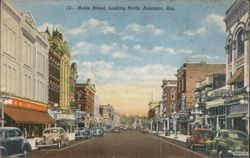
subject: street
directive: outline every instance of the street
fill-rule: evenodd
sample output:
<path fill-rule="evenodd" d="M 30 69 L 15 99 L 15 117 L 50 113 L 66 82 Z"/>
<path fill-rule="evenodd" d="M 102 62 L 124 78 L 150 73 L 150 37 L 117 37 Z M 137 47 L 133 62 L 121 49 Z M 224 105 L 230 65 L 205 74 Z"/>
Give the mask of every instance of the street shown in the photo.
<path fill-rule="evenodd" d="M 207 157 L 205 155 L 191 151 L 185 148 L 185 146 L 179 144 L 175 145 L 173 141 L 169 141 L 161 137 L 156 136 L 152 134 L 148 134 L 142 133 L 138 131 L 122 131 L 119 133 L 114 133 L 110 132 L 106 134 L 102 137 L 96 137 L 92 139 L 88 140 L 79 140 L 70 142 L 70 146 L 59 149 L 48 149 L 36 150 L 31 153 L 29 157 L 34 158 L 51 158 L 49 157 L 58 158 L 83 158 L 87 157 L 110 158 L 168 158 L 198 158 Z"/>

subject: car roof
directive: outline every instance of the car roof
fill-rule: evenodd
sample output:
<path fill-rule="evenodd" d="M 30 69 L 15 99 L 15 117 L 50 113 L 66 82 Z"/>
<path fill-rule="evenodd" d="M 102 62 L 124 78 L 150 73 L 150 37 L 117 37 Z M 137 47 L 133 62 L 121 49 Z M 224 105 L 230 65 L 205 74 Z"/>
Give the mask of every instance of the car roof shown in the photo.
<path fill-rule="evenodd" d="M 52 128 L 47 128 L 43 130 L 47 130 L 60 129 L 64 129 L 61 127 L 50 127 Z"/>
<path fill-rule="evenodd" d="M 21 130 L 19 128 L 15 127 L 0 127 L 0 130 L 11 130 L 16 129 Z"/>
<path fill-rule="evenodd" d="M 240 130 L 232 129 L 221 129 L 218 131 L 223 132 L 227 132 L 240 133 L 246 134 L 246 133 Z"/>
<path fill-rule="evenodd" d="M 197 131 L 213 131 L 211 129 L 207 128 L 197 128 L 193 130 Z"/>

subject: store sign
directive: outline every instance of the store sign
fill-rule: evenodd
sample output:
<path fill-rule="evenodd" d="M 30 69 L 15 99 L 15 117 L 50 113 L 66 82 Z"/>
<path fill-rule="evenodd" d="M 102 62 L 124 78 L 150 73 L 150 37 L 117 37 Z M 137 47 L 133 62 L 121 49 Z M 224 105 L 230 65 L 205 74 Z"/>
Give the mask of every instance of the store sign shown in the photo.
<path fill-rule="evenodd" d="M 11 105 L 12 105 L 14 106 L 23 108 L 28 109 L 40 111 L 46 111 L 47 109 L 48 108 L 44 105 L 41 105 L 40 103 L 40 105 L 36 103 L 30 101 L 24 100 L 19 99 L 15 98 L 12 97 L 12 104 L 10 101 Z"/>

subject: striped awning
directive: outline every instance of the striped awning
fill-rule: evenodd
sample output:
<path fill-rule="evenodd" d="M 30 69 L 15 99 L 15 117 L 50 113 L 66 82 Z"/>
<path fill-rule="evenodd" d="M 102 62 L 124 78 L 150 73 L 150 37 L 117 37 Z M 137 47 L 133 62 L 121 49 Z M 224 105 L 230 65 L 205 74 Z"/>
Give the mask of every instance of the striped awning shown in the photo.
<path fill-rule="evenodd" d="M 235 83 L 235 82 L 239 82 L 244 81 L 244 67 L 242 66 L 243 67 L 238 68 L 232 77 L 229 79 L 228 84 L 231 85 Z"/>

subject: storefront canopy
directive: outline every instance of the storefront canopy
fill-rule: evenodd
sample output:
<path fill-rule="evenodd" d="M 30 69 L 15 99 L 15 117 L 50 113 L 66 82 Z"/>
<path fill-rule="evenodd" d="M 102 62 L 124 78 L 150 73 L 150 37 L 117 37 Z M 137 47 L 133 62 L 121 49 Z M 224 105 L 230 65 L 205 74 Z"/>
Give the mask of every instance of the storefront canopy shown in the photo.
<path fill-rule="evenodd" d="M 233 84 L 236 82 L 240 82 L 244 80 L 244 67 L 243 66 L 239 68 L 238 68 L 232 77 L 229 79 L 228 84 L 232 85 Z"/>
<path fill-rule="evenodd" d="M 5 113 L 17 123 L 23 123 L 40 124 L 53 124 L 53 119 L 49 116 L 47 112 L 42 112 L 27 110 L 15 108 L 5 107 L 4 109 Z"/>

